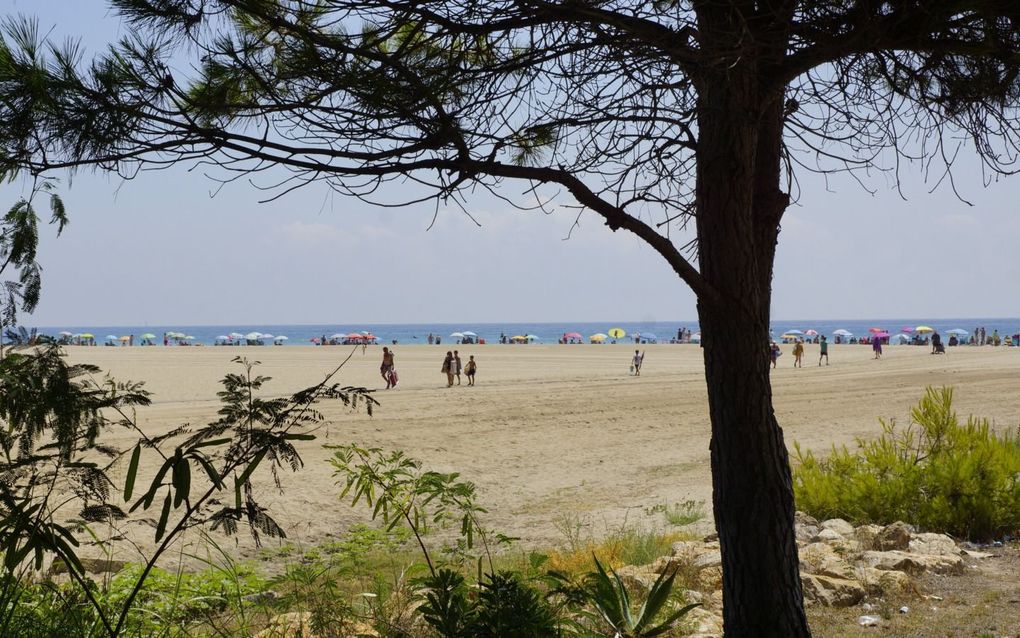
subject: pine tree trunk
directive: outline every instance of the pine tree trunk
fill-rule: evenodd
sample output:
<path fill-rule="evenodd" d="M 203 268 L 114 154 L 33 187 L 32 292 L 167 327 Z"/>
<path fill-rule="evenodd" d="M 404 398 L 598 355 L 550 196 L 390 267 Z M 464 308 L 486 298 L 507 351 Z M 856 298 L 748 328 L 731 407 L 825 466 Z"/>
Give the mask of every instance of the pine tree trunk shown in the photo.
<path fill-rule="evenodd" d="M 781 91 L 763 97 L 756 74 L 728 68 L 725 77 L 700 88 L 697 211 L 700 271 L 708 283 L 720 294 L 721 302 L 698 301 L 712 429 L 711 451 L 714 513 L 722 552 L 724 625 L 726 637 L 795 637 L 811 635 L 804 612 L 794 527 L 794 503 L 788 455 L 772 406 L 768 350 L 772 268 L 779 221 L 789 199 L 779 190 L 783 107 Z"/>

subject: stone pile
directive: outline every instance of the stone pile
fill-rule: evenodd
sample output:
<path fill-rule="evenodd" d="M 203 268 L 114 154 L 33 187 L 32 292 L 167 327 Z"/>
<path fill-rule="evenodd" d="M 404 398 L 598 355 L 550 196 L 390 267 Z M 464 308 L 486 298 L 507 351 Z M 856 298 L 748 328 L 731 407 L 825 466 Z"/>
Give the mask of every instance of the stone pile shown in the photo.
<path fill-rule="evenodd" d="M 912 526 L 899 522 L 884 526 L 864 525 L 857 527 L 842 519 L 819 521 L 798 511 L 796 519 L 796 533 L 799 551 L 801 576 L 806 604 L 846 607 L 856 605 L 871 597 L 894 596 L 917 591 L 913 578 L 926 573 L 949 575 L 962 574 L 966 564 L 965 559 L 980 560 L 991 555 L 961 548 L 951 537 L 941 534 L 916 532 Z M 699 602 L 703 605 L 688 616 L 688 625 L 696 638 L 708 638 L 722 635 L 722 563 L 718 539 L 713 535 L 701 541 L 682 541 L 673 544 L 671 554 L 645 566 L 630 566 L 617 570 L 627 584 L 638 589 L 647 590 L 661 572 L 673 569 L 679 569 L 678 582 L 684 582 L 693 589 L 682 593 L 687 602 Z"/>

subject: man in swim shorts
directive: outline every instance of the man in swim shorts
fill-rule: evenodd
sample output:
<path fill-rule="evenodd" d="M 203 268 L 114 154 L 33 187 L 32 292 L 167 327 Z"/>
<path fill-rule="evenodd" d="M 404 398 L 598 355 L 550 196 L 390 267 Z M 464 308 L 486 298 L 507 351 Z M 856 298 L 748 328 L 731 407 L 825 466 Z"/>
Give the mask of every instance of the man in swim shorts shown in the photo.
<path fill-rule="evenodd" d="M 386 389 L 391 389 L 391 376 L 390 374 L 394 367 L 394 353 L 389 350 L 388 347 L 383 347 L 383 357 L 380 369 L 381 375 L 386 382 Z"/>

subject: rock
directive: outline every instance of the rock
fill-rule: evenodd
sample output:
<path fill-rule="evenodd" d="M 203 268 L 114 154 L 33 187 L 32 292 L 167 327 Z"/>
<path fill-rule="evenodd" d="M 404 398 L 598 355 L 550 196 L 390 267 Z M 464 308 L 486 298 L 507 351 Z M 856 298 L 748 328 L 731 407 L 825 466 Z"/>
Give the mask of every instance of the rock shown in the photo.
<path fill-rule="evenodd" d="M 818 525 L 823 529 L 830 529 L 834 531 L 844 538 L 853 538 L 855 534 L 855 529 L 850 523 L 842 519 L 830 519 L 822 522 Z"/>
<path fill-rule="evenodd" d="M 900 571 L 915 575 L 928 571 L 938 574 L 957 574 L 962 573 L 964 567 L 963 558 L 956 554 L 948 555 L 932 555 L 911 553 L 899 551 L 868 551 L 863 554 L 862 559 L 867 566 L 882 570 L 889 570 Z"/>
<path fill-rule="evenodd" d="M 801 570 L 810 573 L 845 579 L 856 579 L 855 569 L 846 561 L 838 555 L 831 545 L 819 542 L 808 545 L 802 548 L 799 553 Z"/>
<path fill-rule="evenodd" d="M 641 593 L 642 595 L 647 594 L 660 575 L 647 567 L 632 566 L 628 565 L 615 570 L 617 574 L 623 582 L 628 588 Z"/>
<path fill-rule="evenodd" d="M 881 549 L 877 540 L 878 536 L 884 527 L 878 525 L 866 524 L 856 528 L 855 535 L 855 540 L 863 550 L 877 550 Z"/>
<path fill-rule="evenodd" d="M 694 561 L 694 566 L 701 569 L 716 567 L 721 567 L 722 564 L 721 551 L 709 551 L 698 555 Z"/>
<path fill-rule="evenodd" d="M 795 525 L 816 526 L 816 528 L 819 524 L 819 521 L 815 518 L 801 511 L 795 511 Z"/>
<path fill-rule="evenodd" d="M 700 543 L 692 541 L 676 541 L 671 546 L 671 556 L 678 557 L 694 556 L 698 553 L 701 547 Z"/>
<path fill-rule="evenodd" d="M 986 559 L 995 556 L 995 554 L 975 551 L 973 550 L 962 550 L 963 555 L 971 558 L 980 559 Z"/>
<path fill-rule="evenodd" d="M 927 533 L 913 535 L 909 543 L 909 550 L 914 553 L 932 555 L 958 555 L 959 551 L 954 540 L 945 534 Z"/>
<path fill-rule="evenodd" d="M 877 596 L 901 594 L 915 590 L 911 576 L 901 571 L 882 570 L 870 567 L 865 567 L 857 570 L 858 578 L 864 585 L 870 595 Z"/>
<path fill-rule="evenodd" d="M 722 566 L 715 566 L 702 569 L 698 572 L 698 582 L 699 588 L 708 591 L 721 590 L 722 584 Z"/>
<path fill-rule="evenodd" d="M 259 604 L 271 602 L 279 596 L 273 591 L 269 590 L 267 591 L 259 592 L 242 596 L 242 601 L 250 603 L 257 603 Z"/>
<path fill-rule="evenodd" d="M 875 549 L 880 551 L 903 550 L 907 550 L 910 544 L 911 538 L 911 531 L 909 526 L 902 522 L 895 522 L 883 528 L 876 537 L 875 542 Z"/>
<path fill-rule="evenodd" d="M 797 541 L 806 543 L 813 541 L 820 531 L 820 528 L 814 525 L 797 525 L 795 531 Z"/>
<path fill-rule="evenodd" d="M 714 638 L 723 636 L 723 625 L 722 618 L 718 615 L 706 609 L 700 607 L 690 610 L 684 618 L 685 624 L 689 629 L 692 636 L 696 636 L 700 638 Z"/>
<path fill-rule="evenodd" d="M 801 573 L 805 601 L 806 600 L 827 606 L 840 607 L 846 607 L 856 605 L 865 597 L 866 592 L 859 582 L 852 580 L 813 574 Z"/>
<path fill-rule="evenodd" d="M 822 528 L 813 540 L 815 542 L 841 542 L 847 539 L 838 532 L 830 528 Z"/>

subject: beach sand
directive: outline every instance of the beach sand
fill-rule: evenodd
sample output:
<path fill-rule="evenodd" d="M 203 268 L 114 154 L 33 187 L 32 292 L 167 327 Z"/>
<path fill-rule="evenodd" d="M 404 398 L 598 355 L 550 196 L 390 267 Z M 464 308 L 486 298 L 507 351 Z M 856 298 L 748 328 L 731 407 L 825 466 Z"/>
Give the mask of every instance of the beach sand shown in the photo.
<path fill-rule="evenodd" d="M 490 528 L 521 538 L 526 547 L 564 543 L 563 525 L 584 523 L 594 536 L 623 524 L 640 526 L 663 525 L 661 516 L 646 513 L 647 508 L 689 499 L 704 500 L 710 513 L 709 425 L 701 349 L 696 345 L 648 345 L 641 377 L 628 374 L 633 345 L 492 345 L 459 347 L 464 363 L 472 353 L 478 362 L 478 386 L 448 388 L 440 367 L 448 344 L 437 346 L 395 346 L 400 388 L 386 392 L 379 374 L 381 346 L 358 349 L 339 377 L 340 383 L 379 388 L 376 414 L 351 413 L 335 402 L 318 406 L 331 422 L 316 441 L 299 444 L 306 466 L 296 474 L 282 473 L 285 495 L 273 489 L 267 472 L 259 476 L 259 499 L 288 532 L 288 543 L 307 546 L 342 537 L 349 525 L 365 519 L 363 506 L 353 510 L 340 500 L 324 444 L 355 443 L 405 451 L 433 470 L 457 472 L 477 485 L 479 503 L 491 511 L 484 520 Z M 932 356 L 925 347 L 888 347 L 882 360 L 874 361 L 868 346 L 830 345 L 831 366 L 817 367 L 818 346 L 808 345 L 803 369 L 794 369 L 789 345 L 772 374 L 776 411 L 788 445 L 819 451 L 880 434 L 879 416 L 908 422 L 910 409 L 928 385 L 954 385 L 957 412 L 990 417 L 999 428 L 1020 424 L 1020 401 L 1016 401 L 1020 349 L 953 347 L 946 356 Z M 317 383 L 351 351 L 346 347 L 69 348 L 71 361 L 94 363 L 120 380 L 145 380 L 154 404 L 138 411 L 138 423 L 153 436 L 185 423 L 203 424 L 215 419 L 219 378 L 240 368 L 230 360 L 239 354 L 262 362 L 257 372 L 272 377 L 266 395 L 286 394 Z M 151 549 L 152 527 L 135 522 L 123 525 L 126 534 L 144 550 Z M 125 448 L 135 440 L 123 430 L 112 430 L 105 441 Z M 257 552 L 243 532 L 237 539 L 236 553 L 251 557 Z M 148 483 L 154 459 L 147 459 L 136 490 Z M 124 543 L 117 554 L 130 560 L 136 554 Z M 143 517 L 158 518 L 158 504 Z"/>

